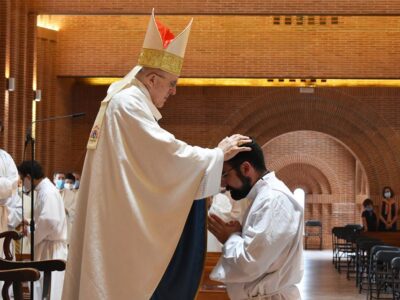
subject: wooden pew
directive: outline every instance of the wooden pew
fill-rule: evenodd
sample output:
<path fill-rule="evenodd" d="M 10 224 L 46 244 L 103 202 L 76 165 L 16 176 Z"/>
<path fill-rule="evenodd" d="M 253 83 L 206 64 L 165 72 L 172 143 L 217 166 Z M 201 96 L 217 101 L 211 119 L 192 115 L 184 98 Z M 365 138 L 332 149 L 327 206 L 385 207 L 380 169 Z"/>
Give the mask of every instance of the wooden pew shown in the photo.
<path fill-rule="evenodd" d="M 214 267 L 217 263 L 221 254 L 222 253 L 216 252 L 207 252 L 206 256 L 205 265 L 200 286 L 199 292 L 196 299 L 199 300 L 229 300 L 226 290 L 224 283 L 214 281 L 209 278 L 209 275 Z"/>
<path fill-rule="evenodd" d="M 400 247 L 400 231 L 388 232 L 374 231 L 376 232 L 364 232 L 360 235 L 365 236 L 375 238 L 382 240 L 386 244 L 398 247 Z"/>

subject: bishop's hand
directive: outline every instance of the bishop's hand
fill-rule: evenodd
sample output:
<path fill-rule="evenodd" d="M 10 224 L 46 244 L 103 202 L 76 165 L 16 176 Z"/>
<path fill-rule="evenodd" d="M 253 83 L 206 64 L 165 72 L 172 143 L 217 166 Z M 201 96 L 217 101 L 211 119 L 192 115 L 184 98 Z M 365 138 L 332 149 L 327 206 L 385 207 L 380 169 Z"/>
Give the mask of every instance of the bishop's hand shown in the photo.
<path fill-rule="evenodd" d="M 225 138 L 218 144 L 218 148 L 219 148 L 223 151 L 224 155 L 224 161 L 226 161 L 234 157 L 234 156 L 240 152 L 247 151 L 251 151 L 251 147 L 241 147 L 241 145 L 248 143 L 252 141 L 249 137 L 238 134 L 234 134 L 234 135 Z"/>

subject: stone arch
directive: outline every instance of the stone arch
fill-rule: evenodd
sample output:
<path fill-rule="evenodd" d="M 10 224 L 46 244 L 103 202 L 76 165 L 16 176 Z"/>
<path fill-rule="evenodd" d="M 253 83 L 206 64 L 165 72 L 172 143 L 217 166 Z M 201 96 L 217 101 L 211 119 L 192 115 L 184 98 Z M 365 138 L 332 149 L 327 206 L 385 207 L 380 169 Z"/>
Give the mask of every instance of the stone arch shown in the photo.
<path fill-rule="evenodd" d="M 331 189 L 328 178 L 317 168 L 313 166 L 305 164 L 291 164 L 286 166 L 277 172 L 278 178 L 282 179 L 289 188 L 293 191 L 300 186 L 307 194 L 332 194 Z"/>
<path fill-rule="evenodd" d="M 299 186 L 303 186 L 306 193 L 329 194 L 340 194 L 341 192 L 339 177 L 325 161 L 311 156 L 310 155 L 298 153 L 294 155 L 286 155 L 277 160 L 273 161 L 270 165 L 271 169 L 276 171 L 277 174 L 282 173 L 286 170 L 290 169 L 292 171 L 292 175 L 297 174 L 298 176 L 302 172 L 309 175 L 310 179 L 306 181 L 306 177 L 300 178 L 296 176 L 292 180 L 289 176 L 285 176 L 285 181 L 291 189 L 295 183 Z M 299 171 L 299 166 L 302 166 L 302 171 Z"/>
<path fill-rule="evenodd" d="M 230 125 L 231 130 L 220 135 L 228 135 L 232 133 L 239 132 L 255 137 L 260 144 L 264 144 L 276 137 L 285 133 L 300 130 L 310 130 L 325 133 L 340 141 L 361 163 L 367 176 L 371 194 L 379 194 L 382 186 L 387 185 L 396 186 L 392 179 L 400 177 L 400 158 L 395 151 L 400 148 L 400 138 L 380 116 L 372 109 L 359 100 L 346 94 L 343 90 L 323 88 L 317 88 L 314 94 L 300 94 L 298 88 L 291 88 L 283 89 L 275 88 L 269 90 L 267 95 L 256 97 L 245 103 L 240 108 L 233 112 L 226 118 L 225 123 Z"/>

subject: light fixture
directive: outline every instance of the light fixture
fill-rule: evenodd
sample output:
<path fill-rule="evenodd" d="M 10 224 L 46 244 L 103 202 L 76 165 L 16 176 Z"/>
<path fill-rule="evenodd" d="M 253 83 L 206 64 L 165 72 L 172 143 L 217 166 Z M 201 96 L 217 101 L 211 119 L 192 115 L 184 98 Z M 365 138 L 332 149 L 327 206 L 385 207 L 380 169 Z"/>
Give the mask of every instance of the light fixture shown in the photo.
<path fill-rule="evenodd" d="M 37 18 L 37 26 L 43 28 L 50 30 L 57 31 L 60 29 L 58 24 L 57 23 L 57 18 L 54 23 L 54 20 L 52 20 L 52 15 L 38 15 Z"/>
<path fill-rule="evenodd" d="M 38 101 L 37 102 L 41 101 L 41 90 L 37 89 L 39 90 L 35 90 L 34 93 L 34 101 Z"/>
<path fill-rule="evenodd" d="M 305 94 L 313 94 L 314 92 L 314 87 L 300 87 L 300 93 Z"/>
<path fill-rule="evenodd" d="M 7 90 L 10 92 L 16 91 L 15 90 L 15 78 L 11 77 L 6 79 Z"/>

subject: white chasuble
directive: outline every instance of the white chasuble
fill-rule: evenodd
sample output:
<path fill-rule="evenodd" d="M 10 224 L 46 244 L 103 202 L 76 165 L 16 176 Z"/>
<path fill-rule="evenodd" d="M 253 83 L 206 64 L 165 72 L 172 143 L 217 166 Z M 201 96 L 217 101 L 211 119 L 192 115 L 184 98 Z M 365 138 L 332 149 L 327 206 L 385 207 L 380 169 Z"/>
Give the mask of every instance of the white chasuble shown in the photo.
<path fill-rule="evenodd" d="M 63 299 L 77 300 L 96 299 L 126 299 L 145 300 L 149 299 L 162 277 L 175 250 L 194 199 L 198 199 L 218 193 L 223 161 L 223 153 L 219 148 L 207 149 L 191 146 L 175 138 L 172 134 L 161 128 L 157 122 L 161 115 L 152 103 L 147 89 L 135 79 L 131 86 L 115 94 L 106 109 L 96 150 L 88 150 L 85 160 L 77 202 L 76 218 L 72 229 L 70 249 L 65 281 Z"/>
<path fill-rule="evenodd" d="M 11 156 L 4 150 L 0 149 L 0 232 L 6 231 L 10 228 L 18 226 L 22 219 L 21 205 L 21 201 L 17 193 L 18 181 L 18 171 L 16 166 Z"/>
<path fill-rule="evenodd" d="M 37 195 L 35 202 L 34 214 L 35 224 L 34 247 L 35 261 L 54 259 L 58 259 L 67 260 L 68 251 L 67 244 L 67 225 L 64 205 L 60 193 L 48 178 L 44 178 L 36 187 Z M 56 300 L 61 299 L 64 276 L 64 272 L 57 271 L 52 273 L 52 282 L 50 299 Z M 41 299 L 41 295 L 43 287 L 43 273 L 39 282 L 35 282 L 35 299 Z"/>
<path fill-rule="evenodd" d="M 18 181 L 18 172 L 14 162 L 12 158 L 8 153 L 1 149 L 0 150 L 0 205 L 4 205 L 11 196 L 16 193 L 17 189 Z"/>

